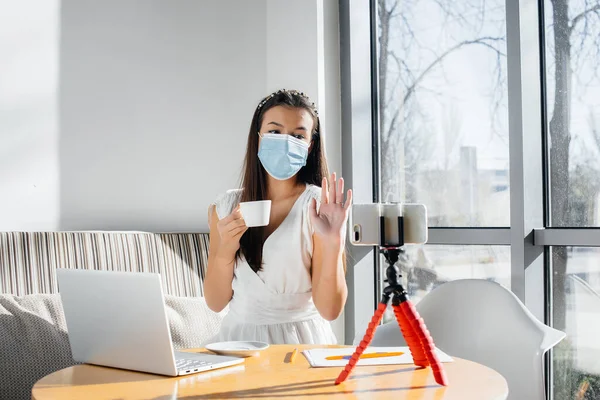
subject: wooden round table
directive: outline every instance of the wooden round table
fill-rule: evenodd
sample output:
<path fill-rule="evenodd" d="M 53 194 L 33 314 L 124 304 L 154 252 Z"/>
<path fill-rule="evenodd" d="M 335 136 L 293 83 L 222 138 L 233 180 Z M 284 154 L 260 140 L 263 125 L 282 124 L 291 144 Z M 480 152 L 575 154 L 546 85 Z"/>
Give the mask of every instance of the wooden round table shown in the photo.
<path fill-rule="evenodd" d="M 262 352 L 260 356 L 248 358 L 240 365 L 176 378 L 88 365 L 79 365 L 60 370 L 45 377 L 36 383 L 32 391 L 32 400 L 61 399 L 159 399 L 163 400 L 183 398 L 222 399 L 242 398 L 251 399 L 267 399 L 298 398 L 317 399 L 323 397 L 367 399 L 394 398 L 428 400 L 493 400 L 507 399 L 508 391 L 506 380 L 497 372 L 480 364 L 454 357 L 454 362 L 444 364 L 450 384 L 446 388 L 436 384 L 430 368 L 419 369 L 413 365 L 357 366 L 345 382 L 335 387 L 334 382 L 342 368 L 312 368 L 300 352 L 293 363 L 288 362 L 293 348 L 304 349 L 325 346 L 305 346 L 275 345 Z M 203 352 L 202 348 L 187 351 Z"/>

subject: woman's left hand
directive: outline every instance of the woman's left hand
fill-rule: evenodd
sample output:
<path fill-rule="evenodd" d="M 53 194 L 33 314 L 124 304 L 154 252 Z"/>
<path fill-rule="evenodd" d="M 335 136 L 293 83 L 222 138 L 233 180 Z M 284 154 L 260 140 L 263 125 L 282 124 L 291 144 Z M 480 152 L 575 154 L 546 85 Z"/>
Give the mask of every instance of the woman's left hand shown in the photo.
<path fill-rule="evenodd" d="M 331 174 L 331 186 L 328 185 L 327 178 L 323 178 L 322 187 L 321 203 L 318 212 L 316 200 L 312 201 L 310 209 L 310 218 L 316 234 L 320 236 L 325 240 L 335 242 L 343 245 L 345 241 L 346 228 L 349 211 L 352 201 L 352 191 L 348 190 L 345 202 L 344 199 L 344 182 L 343 178 L 336 179 L 336 173 Z"/>

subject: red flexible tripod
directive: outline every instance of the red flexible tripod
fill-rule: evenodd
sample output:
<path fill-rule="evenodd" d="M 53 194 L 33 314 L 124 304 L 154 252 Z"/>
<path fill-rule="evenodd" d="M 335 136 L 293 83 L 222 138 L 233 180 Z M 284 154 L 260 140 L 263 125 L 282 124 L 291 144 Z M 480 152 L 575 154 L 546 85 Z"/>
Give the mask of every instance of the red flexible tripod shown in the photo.
<path fill-rule="evenodd" d="M 420 367 L 431 366 L 436 383 L 447 387 L 448 381 L 442 364 L 435 354 L 435 345 L 425 324 L 412 303 L 403 287 L 398 281 L 399 271 L 395 264 L 398 260 L 401 249 L 404 243 L 403 238 L 403 218 L 398 216 L 399 245 L 387 246 L 382 244 L 380 248 L 388 264 L 386 271 L 386 281 L 388 285 L 384 289 L 382 297 L 377 309 L 374 314 L 363 338 L 346 366 L 335 381 L 336 386 L 345 381 L 353 369 L 362 354 L 372 340 L 376 329 L 380 323 L 391 297 L 393 310 L 401 331 L 407 343 L 415 364 Z M 384 218 L 380 217 L 381 242 L 385 241 Z"/>

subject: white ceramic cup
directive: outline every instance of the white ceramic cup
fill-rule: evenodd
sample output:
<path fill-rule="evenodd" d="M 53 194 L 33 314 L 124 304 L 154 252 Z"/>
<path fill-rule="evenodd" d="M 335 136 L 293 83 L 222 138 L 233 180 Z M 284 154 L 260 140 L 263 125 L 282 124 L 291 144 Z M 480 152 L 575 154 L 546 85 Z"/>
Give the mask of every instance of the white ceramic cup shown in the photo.
<path fill-rule="evenodd" d="M 254 227 L 267 226 L 270 220 L 271 200 L 263 200 L 261 201 L 244 202 L 240 203 L 240 210 L 245 222 L 247 227 Z"/>

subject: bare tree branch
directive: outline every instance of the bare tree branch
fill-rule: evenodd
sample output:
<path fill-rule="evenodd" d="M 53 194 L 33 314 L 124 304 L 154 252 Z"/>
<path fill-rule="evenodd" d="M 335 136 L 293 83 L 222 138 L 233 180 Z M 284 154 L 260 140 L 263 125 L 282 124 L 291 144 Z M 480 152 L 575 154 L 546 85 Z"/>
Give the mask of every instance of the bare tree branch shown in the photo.
<path fill-rule="evenodd" d="M 461 42 L 450 48 L 444 52 L 436 59 L 426 67 L 416 79 L 410 87 L 408 87 L 403 99 L 403 103 L 406 103 L 425 76 L 448 56 L 454 52 L 468 45 L 478 44 L 492 49 L 495 51 L 499 51 L 485 42 L 490 41 L 504 41 L 505 39 L 501 37 L 483 37 L 478 39 L 470 40 L 466 40 Z"/>
<path fill-rule="evenodd" d="M 577 40 L 577 51 L 574 51 L 572 55 L 575 66 L 579 66 L 587 60 L 591 58 L 590 56 L 597 57 L 600 47 L 599 36 L 596 29 L 598 25 L 592 23 L 592 16 L 596 16 L 596 24 L 600 19 L 600 4 L 595 4 L 594 6 L 590 6 L 589 2 L 586 0 L 584 6 L 584 11 L 573 18 L 568 24 L 568 34 L 572 42 L 572 47 Z M 586 46 L 586 42 L 592 42 L 591 45 Z M 579 37 L 576 39 L 575 35 Z"/>
<path fill-rule="evenodd" d="M 416 35 L 415 34 L 405 14 L 399 14 L 400 18 L 402 19 L 404 24 L 403 25 L 407 30 L 410 36 L 413 40 L 417 41 Z M 391 16 L 390 19 L 394 18 L 396 16 Z"/>
<path fill-rule="evenodd" d="M 393 51 L 390 51 L 389 54 L 396 62 L 400 70 L 400 67 L 403 67 L 404 71 L 412 78 L 414 78 L 414 75 L 407 63 L 403 60 L 398 57 Z"/>
<path fill-rule="evenodd" d="M 600 10 L 600 4 L 595 5 L 595 6 L 585 10 L 573 18 L 570 25 L 570 30 L 572 31 L 581 20 L 585 18 L 591 13 L 599 12 Z"/>
<path fill-rule="evenodd" d="M 454 20 L 459 21 L 468 26 L 469 22 L 465 17 L 463 13 L 457 12 L 455 12 L 451 9 L 455 6 L 454 5 L 453 3 L 449 4 L 452 6 L 448 7 L 443 4 L 441 0 L 433 0 L 444 13 L 445 19 L 446 21 L 451 18 Z"/>
<path fill-rule="evenodd" d="M 465 40 L 448 49 L 440 55 L 425 68 L 412 82 L 406 89 L 400 105 L 396 109 L 393 115 L 386 133 L 384 135 L 384 140 L 386 140 L 390 137 L 396 128 L 396 124 L 400 114 L 424 78 L 437 66 L 444 61 L 445 58 L 454 52 L 468 45 L 481 45 L 496 52 L 500 56 L 504 56 L 506 55 L 494 47 L 488 42 L 497 42 L 506 40 L 502 37 L 482 37 L 472 40 Z"/>
<path fill-rule="evenodd" d="M 405 81 L 401 78 L 405 75 L 409 75 L 407 76 L 414 80 L 414 76 L 410 68 L 406 62 L 398 57 L 393 51 L 389 51 L 388 54 L 390 56 L 394 59 L 398 68 L 399 72 L 393 85 L 390 91 L 390 95 L 386 100 L 386 104 L 390 104 L 393 96 L 398 86 L 399 80 Z"/>
<path fill-rule="evenodd" d="M 389 17 L 391 17 L 396 9 L 398 5 L 399 1 L 397 0 L 395 0 L 392 6 L 389 11 L 386 12 L 391 16 Z"/>
<path fill-rule="evenodd" d="M 490 7 L 485 0 L 467 0 L 457 3 L 448 3 L 444 0 L 430 0 L 436 7 L 435 25 L 429 26 L 418 25 L 418 31 L 414 30 L 415 19 L 412 14 L 421 2 L 417 0 L 404 0 L 399 4 L 398 0 L 379 0 L 379 57 L 381 145 L 383 171 L 382 181 L 385 193 L 412 198 L 423 184 L 417 177 L 427 177 L 417 171 L 426 167 L 435 138 L 432 134 L 436 120 L 430 114 L 431 110 L 420 106 L 421 94 L 453 102 L 446 92 L 437 96 L 430 94 L 439 88 L 424 88 L 429 75 L 440 72 L 445 76 L 445 60 L 454 52 L 471 45 L 478 45 L 495 53 L 497 82 L 502 83 L 505 75 L 501 59 L 506 56 L 504 49 L 504 20 L 494 21 L 484 21 L 490 10 L 503 12 L 504 4 Z M 495 110 L 502 106 L 503 94 L 494 92 Z M 439 41 L 431 37 L 431 29 L 440 34 Z M 389 49 L 394 42 L 395 53 Z M 492 23 L 495 27 L 489 28 L 487 23 Z M 425 38 L 422 43 L 418 38 Z"/>

